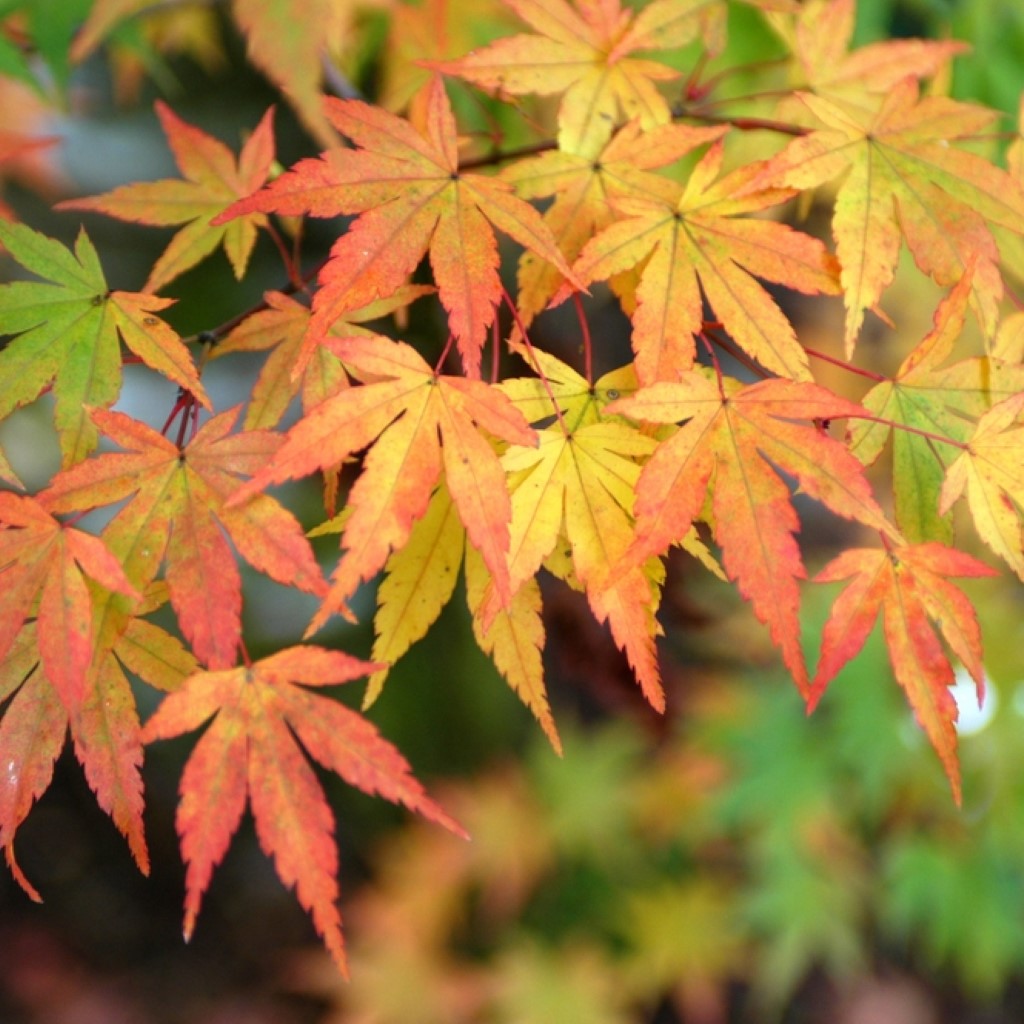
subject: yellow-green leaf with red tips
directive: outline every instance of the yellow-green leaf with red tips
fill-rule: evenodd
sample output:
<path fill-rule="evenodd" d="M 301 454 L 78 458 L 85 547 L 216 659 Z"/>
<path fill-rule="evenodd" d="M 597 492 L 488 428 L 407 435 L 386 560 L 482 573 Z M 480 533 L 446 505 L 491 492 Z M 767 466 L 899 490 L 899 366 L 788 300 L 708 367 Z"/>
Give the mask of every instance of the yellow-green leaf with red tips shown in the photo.
<path fill-rule="evenodd" d="M 816 127 L 810 134 L 795 140 L 768 162 L 760 180 L 806 190 L 843 175 L 835 202 L 833 224 L 847 313 L 845 329 L 846 349 L 851 354 L 863 320 L 864 309 L 874 308 L 893 278 L 902 234 L 918 266 L 943 286 L 953 286 L 975 262 L 972 300 L 986 334 L 993 333 L 1002 286 L 998 270 L 998 253 L 986 224 L 999 225 L 1019 233 L 1024 229 L 1024 191 L 1007 173 L 982 158 L 950 144 L 985 131 L 997 116 L 994 111 L 936 96 L 920 97 L 917 83 L 910 76 L 865 106 L 809 94 L 799 94 Z"/>
<path fill-rule="evenodd" d="M 559 417 L 541 431 L 538 447 L 510 446 L 501 458 L 512 488 L 509 563 L 510 586 L 513 594 L 532 579 L 564 538 L 574 579 L 586 592 L 592 610 L 600 622 L 607 621 L 617 645 L 625 652 L 646 698 L 659 711 L 665 707 L 654 640 L 659 631 L 654 615 L 659 596 L 660 566 L 639 564 L 619 573 L 613 573 L 633 538 L 632 502 L 641 462 L 655 448 L 655 441 L 616 417 L 605 417 L 602 411 L 610 396 L 634 385 L 633 372 L 614 371 L 592 385 L 552 356 L 531 350 L 531 357 L 544 376 L 509 380 L 500 386 L 533 421 L 550 420 L 555 413 L 550 400 L 557 402 Z M 485 635 L 499 609 L 497 600 L 485 600 L 478 617 Z"/>
<path fill-rule="evenodd" d="M 954 539 L 951 517 L 939 514 L 939 498 L 946 472 L 971 434 L 979 417 L 994 405 L 1024 389 L 1024 367 L 993 355 L 968 358 L 943 367 L 962 331 L 972 285 L 972 274 L 967 273 L 936 310 L 933 329 L 908 355 L 893 378 L 879 383 L 862 398 L 863 407 L 876 418 L 850 420 L 847 432 L 850 450 L 868 466 L 877 459 L 891 431 L 893 438 L 893 485 L 896 523 L 910 542 L 933 540 L 949 544 Z"/>
<path fill-rule="evenodd" d="M 591 157 L 606 143 L 617 121 L 637 119 L 645 129 L 670 122 L 670 106 L 655 84 L 676 79 L 679 73 L 663 64 L 634 56 L 639 51 L 674 49 L 706 33 L 715 34 L 715 20 L 725 14 L 720 0 L 654 0 L 638 12 L 622 7 L 618 0 L 599 0 L 570 4 L 564 0 L 504 0 L 511 10 L 537 33 L 503 38 L 456 61 L 438 62 L 431 66 L 482 86 L 516 94 L 561 95 L 558 117 L 560 150 Z"/>
<path fill-rule="evenodd" d="M 1020 577 L 1024 580 L 1024 543 L 1022 539 L 1021 510 L 1024 506 L 1024 460 L 1021 455 L 1024 445 L 1024 390 L 995 406 L 980 418 L 974 432 L 957 458 L 950 466 L 940 494 L 940 513 L 945 514 L 962 494 L 966 494 L 972 518 L 980 536 L 997 555 L 1006 561 Z"/>

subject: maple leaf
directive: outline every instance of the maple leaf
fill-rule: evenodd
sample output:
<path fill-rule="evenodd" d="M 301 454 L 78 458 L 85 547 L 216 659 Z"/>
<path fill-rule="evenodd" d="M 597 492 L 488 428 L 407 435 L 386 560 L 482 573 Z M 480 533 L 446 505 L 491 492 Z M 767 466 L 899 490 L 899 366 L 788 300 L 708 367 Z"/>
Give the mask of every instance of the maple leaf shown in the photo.
<path fill-rule="evenodd" d="M 317 159 L 303 160 L 263 190 L 233 205 L 218 221 L 258 211 L 333 217 L 342 214 L 361 214 L 334 245 L 313 302 L 313 316 L 298 370 L 340 315 L 392 294 L 409 276 L 428 250 L 441 302 L 449 314 L 449 328 L 457 340 L 468 377 L 479 377 L 480 353 L 502 295 L 497 244 L 492 225 L 576 280 L 537 211 L 511 193 L 511 186 L 495 178 L 458 171 L 456 124 L 441 79 L 435 76 L 430 91 L 425 135 L 407 121 L 359 101 L 327 100 L 325 110 L 336 127 L 360 148 L 353 150 L 333 148 Z"/>
<path fill-rule="evenodd" d="M 54 764 L 64 745 L 68 721 L 67 709 L 57 692 L 47 679 L 40 664 L 35 624 L 30 622 L 21 631 L 0 662 L 0 703 L 14 695 L 0 720 L 0 748 L 4 753 L 4 785 L 0 786 L 0 842 L 13 875 L 25 892 L 38 903 L 42 898 L 19 869 L 13 853 L 13 837 L 34 803 L 51 784 Z"/>
<path fill-rule="evenodd" d="M 847 311 L 845 330 L 847 354 L 851 354 L 867 308 L 874 307 L 893 277 L 902 233 L 918 266 L 943 286 L 953 286 L 974 260 L 976 285 L 973 296 L 982 326 L 991 334 L 1002 289 L 997 267 L 998 254 L 985 221 L 1019 232 L 1024 221 L 1024 193 L 1007 173 L 972 153 L 953 148 L 949 143 L 981 133 L 998 116 L 991 110 L 937 96 L 920 97 L 917 83 L 909 76 L 866 106 L 799 92 L 817 130 L 794 140 L 767 164 L 758 182 L 775 182 L 800 189 L 809 189 L 844 174 L 835 202 L 833 224 Z"/>
<path fill-rule="evenodd" d="M 724 127 L 698 128 L 681 125 L 662 125 L 645 132 L 638 121 L 632 121 L 616 132 L 595 157 L 556 150 L 514 162 L 501 172 L 501 177 L 515 185 L 518 193 L 525 199 L 554 197 L 543 216 L 566 260 L 575 260 L 588 240 L 615 220 L 614 202 L 624 198 L 660 198 L 674 204 L 678 197 L 678 184 L 650 171 L 673 163 L 699 145 L 722 136 Z M 562 284 L 562 277 L 553 265 L 527 251 L 520 259 L 518 275 L 518 306 L 524 326 L 528 326 L 536 314 L 543 310 Z"/>
<path fill-rule="evenodd" d="M 939 497 L 946 471 L 970 435 L 979 417 L 990 407 L 1024 389 L 1024 367 L 993 355 L 965 359 L 947 367 L 941 367 L 962 332 L 972 281 L 969 271 L 936 309 L 933 329 L 908 355 L 893 378 L 876 384 L 861 400 L 864 408 L 878 418 L 852 420 L 848 426 L 849 449 L 868 466 L 877 459 L 888 437 L 893 432 L 893 483 L 896 521 L 905 537 L 912 542 L 931 540 L 951 543 L 953 536 L 951 519 L 938 514 Z"/>
<path fill-rule="evenodd" d="M 93 657 L 93 614 L 85 573 L 110 590 L 141 600 L 141 596 L 126 577 L 117 559 L 97 537 L 59 523 L 35 498 L 0 491 L 0 660 L 5 656 L 38 601 L 38 645 L 44 671 L 66 708 L 73 713 L 83 698 L 84 677 Z"/>
<path fill-rule="evenodd" d="M 726 8 L 717 0 L 654 0 L 638 12 L 623 8 L 618 0 L 578 0 L 574 8 L 564 0 L 504 0 L 509 8 L 538 34 L 505 37 L 456 61 L 433 63 L 433 67 L 484 87 L 516 94 L 561 95 L 558 117 L 560 150 L 591 157 L 605 144 L 617 120 L 638 119 L 645 129 L 670 121 L 670 107 L 654 83 L 675 80 L 679 73 L 662 64 L 633 56 L 636 52 L 680 48 L 702 35 L 712 39 L 720 29 Z"/>
<path fill-rule="evenodd" d="M 356 5 L 335 0 L 232 0 L 232 11 L 235 21 L 246 37 L 248 57 L 272 80 L 277 83 L 298 112 L 301 119 L 322 146 L 337 145 L 337 137 L 322 109 L 322 74 L 326 29 L 332 17 Z"/>
<path fill-rule="evenodd" d="M 249 801 L 261 847 L 272 859 L 285 886 L 293 886 L 339 968 L 347 972 L 340 917 L 336 904 L 338 859 L 333 837 L 334 819 L 306 754 L 356 788 L 403 805 L 460 835 L 466 834 L 423 790 L 403 757 L 366 719 L 339 703 L 304 689 L 346 683 L 378 667 L 337 651 L 309 646 L 288 648 L 246 666 L 213 672 L 197 672 L 165 699 L 141 731 L 146 744 L 195 730 L 213 715 L 215 719 L 197 743 L 183 771 L 177 825 L 186 864 L 185 937 L 190 937 L 214 868 L 222 860 Z"/>
<path fill-rule="evenodd" d="M 1019 231 L 1012 228 L 1006 229 L 998 225 L 995 229 L 1000 253 L 1004 264 L 1018 279 L 1024 275 L 1024 237 Z M 1016 136 L 1007 149 L 1006 156 L 1006 166 L 1008 172 L 1021 191 L 1024 192 L 1024 93 L 1022 93 L 1018 106 Z"/>
<path fill-rule="evenodd" d="M 411 346 L 379 336 L 338 339 L 328 344 L 349 368 L 372 376 L 374 382 L 343 391 L 321 403 L 291 429 L 276 455 L 232 498 L 232 505 L 270 484 L 296 478 L 340 462 L 371 444 L 360 475 L 349 495 L 350 513 L 343 536 L 344 556 L 332 576 L 332 591 L 309 629 L 314 631 L 332 612 L 341 611 L 361 581 L 370 579 L 383 567 L 390 552 L 406 544 L 413 523 L 423 515 L 443 467 L 448 488 L 472 544 L 480 550 L 503 603 L 510 596 L 507 567 L 509 500 L 502 469 L 491 443 L 477 430 L 481 427 L 498 439 L 533 444 L 536 435 L 509 402 L 489 384 L 460 377 L 438 375 Z"/>
<path fill-rule="evenodd" d="M 223 244 L 237 279 L 243 277 L 256 239 L 257 229 L 266 225 L 266 216 L 257 212 L 217 227 L 210 221 L 241 197 L 247 196 L 265 183 L 274 157 L 272 110 L 268 110 L 241 150 L 237 165 L 231 152 L 223 143 L 177 117 L 167 105 L 158 100 L 154 106 L 183 178 L 131 183 L 99 196 L 69 200 L 57 204 L 57 209 L 93 211 L 131 222 L 155 226 L 185 225 L 155 262 L 143 290 L 158 291 Z"/>
<path fill-rule="evenodd" d="M 24 625 L 0 662 L 0 704 L 14 693 L 0 721 L 0 749 L 4 750 L 6 784 L 0 788 L 0 842 L 15 878 L 32 899 L 41 899 L 14 860 L 13 843 L 18 828 L 52 780 L 53 768 L 70 728 L 75 754 L 100 805 L 124 836 L 141 871 L 148 875 L 149 863 L 143 821 L 142 745 L 134 698 L 122 664 L 148 683 L 172 687 L 199 667 L 177 639 L 150 622 L 126 616 L 110 631 L 110 601 L 94 600 L 93 633 L 94 659 L 85 674 L 81 696 L 70 709 L 44 670 L 40 657 L 42 618 Z"/>
<path fill-rule="evenodd" d="M 930 622 L 937 624 L 944 639 L 975 681 L 980 702 L 984 692 L 980 629 L 971 602 L 944 577 L 979 577 L 996 575 L 991 568 L 964 553 L 935 542 L 887 547 L 883 549 L 851 549 L 843 552 L 816 575 L 815 582 L 832 582 L 853 578 L 837 599 L 823 631 L 821 656 L 811 691 L 811 707 L 817 702 L 831 678 L 861 649 L 881 610 L 886 641 L 893 670 L 921 724 L 942 761 L 958 805 L 961 797 L 954 724 L 959 713 L 949 688 L 956 680 L 951 666 Z"/>
<path fill-rule="evenodd" d="M 1024 406 L 1024 390 L 996 405 L 980 418 L 973 434 L 949 469 L 940 493 L 939 512 L 944 515 L 962 494 L 966 493 L 973 521 L 982 539 L 1024 579 L 1024 550 L 1022 546 L 1021 511 L 1024 507 L 1024 461 L 1021 456 L 1024 445 L 1024 424 L 1020 421 Z"/>
<path fill-rule="evenodd" d="M 16 132 L 5 131 L 0 127 L 0 180 L 2 180 L 4 163 L 17 165 L 27 155 L 54 145 L 59 139 L 54 136 L 31 136 Z M 0 218 L 12 220 L 16 219 L 14 211 L 0 199 Z"/>
<path fill-rule="evenodd" d="M 457 0 L 425 0 L 419 6 L 402 6 L 401 17 L 392 17 L 389 22 L 387 39 L 381 57 L 379 101 L 384 108 L 396 112 L 408 109 L 410 118 L 415 124 L 422 111 L 433 75 L 429 68 L 430 61 L 453 59 L 511 29 L 514 20 L 501 0 L 475 0 L 472 17 L 466 17 L 464 9 Z"/>
<path fill-rule="evenodd" d="M 601 280 L 645 262 L 637 292 L 637 307 L 633 315 L 633 345 L 641 383 L 670 380 L 693 365 L 695 354 L 694 336 L 702 330 L 702 291 L 726 330 L 740 346 L 766 368 L 796 380 L 810 379 L 806 352 L 798 342 L 790 322 L 753 275 L 809 293 L 838 293 L 833 261 L 820 241 L 776 222 L 737 217 L 787 201 L 794 193 L 777 189 L 752 191 L 749 186 L 758 169 L 751 164 L 719 178 L 723 150 L 720 142 L 713 146 L 692 174 L 677 203 L 656 199 L 622 198 L 614 204 L 626 216 L 589 240 L 573 268 L 586 281 Z"/>
<path fill-rule="evenodd" d="M 769 630 L 801 692 L 807 696 L 809 683 L 800 642 L 798 581 L 806 576 L 794 535 L 800 527 L 788 487 L 774 467 L 797 479 L 801 489 L 838 514 L 896 536 L 873 497 L 860 463 L 837 441 L 818 427 L 797 422 L 861 415 L 862 408 L 814 384 L 770 379 L 750 386 L 694 370 L 674 382 L 659 382 L 611 404 L 608 411 L 651 423 L 686 423 L 660 444 L 644 467 L 636 487 L 636 536 L 620 562 L 627 567 L 664 551 L 700 518 L 710 488 L 713 526 L 726 572 Z"/>
<path fill-rule="evenodd" d="M 484 625 L 484 614 L 488 598 L 493 591 L 493 580 L 486 563 L 473 546 L 466 544 L 466 532 L 443 479 L 438 485 L 423 516 L 412 527 L 407 542 L 389 556 L 377 595 L 377 609 L 374 620 L 375 640 L 370 657 L 389 666 L 376 670 L 369 679 L 363 708 L 373 703 L 383 689 L 390 667 L 431 628 L 452 596 L 465 557 L 467 600 L 472 616 L 475 640 L 538 721 L 556 751 L 561 752 L 561 745 L 547 698 L 541 655 L 545 638 L 540 613 L 540 592 L 535 580 L 527 580 L 512 597 L 507 608 L 499 608 Z"/>
<path fill-rule="evenodd" d="M 140 590 L 155 578 L 166 557 L 166 577 L 171 601 L 184 634 L 202 662 L 217 669 L 233 662 L 240 638 L 241 582 L 236 560 L 224 532 L 249 564 L 281 583 L 322 597 L 327 589 L 299 524 L 289 512 L 267 495 L 256 495 L 251 502 L 225 507 L 228 496 L 237 489 L 241 474 L 253 473 L 279 447 L 281 437 L 262 430 L 230 435 L 239 411 L 236 407 L 209 420 L 186 447 L 180 448 L 149 427 L 120 413 L 96 410 L 91 414 L 99 427 L 127 452 L 103 454 L 55 477 L 40 499 L 56 512 L 85 510 L 131 498 L 104 531 L 110 547 L 126 546 L 122 563 L 129 580 Z"/>
<path fill-rule="evenodd" d="M 500 387 L 533 421 L 551 420 L 553 399 L 560 413 L 554 423 L 539 431 L 538 446 L 511 445 L 500 460 L 510 479 L 512 498 L 508 570 L 513 594 L 537 574 L 542 565 L 586 591 L 591 609 L 599 622 L 607 621 L 616 644 L 626 653 L 646 699 L 658 710 L 665 709 L 654 639 L 660 630 L 654 618 L 662 572 L 660 564 L 636 565 L 620 573 L 614 572 L 633 537 L 633 489 L 640 474 L 640 461 L 653 451 L 656 442 L 619 419 L 602 414 L 608 400 L 636 386 L 632 368 L 614 371 L 591 385 L 568 366 L 548 354 L 531 349 L 532 359 L 543 377 L 506 380 Z M 477 618 L 485 630 L 491 626 L 498 602 L 486 598 Z M 563 561 L 552 557 L 561 541 L 569 557 Z"/>
<path fill-rule="evenodd" d="M 6 384 L 0 393 L 0 419 L 35 399 L 52 381 L 56 399 L 54 421 L 59 433 L 63 467 L 82 461 L 95 447 L 99 438 L 86 407 L 108 407 L 119 397 L 122 363 L 118 337 L 146 364 L 191 393 L 206 407 L 210 405 L 188 352 L 178 335 L 154 314 L 173 302 L 150 295 L 108 290 L 95 250 L 83 230 L 79 233 L 73 253 L 59 243 L 23 225 L 0 222 L 0 240 L 23 267 L 52 283 L 21 281 L 0 285 L 0 333 L 16 335 L 0 352 L 0 375 Z"/>
<path fill-rule="evenodd" d="M 945 67 L 953 57 L 970 49 L 966 43 L 952 40 L 889 39 L 850 50 L 856 19 L 856 0 L 810 0 L 800 7 L 798 16 L 785 26 L 777 19 L 772 22 L 778 27 L 797 58 L 807 86 L 818 94 L 844 96 L 855 99 L 865 92 L 886 93 L 908 76 L 920 78 L 933 76 Z"/>
<path fill-rule="evenodd" d="M 239 352 L 273 349 L 253 387 L 243 424 L 245 429 L 267 429 L 277 425 L 294 397 L 300 392 L 303 412 L 307 413 L 318 404 L 348 385 L 348 377 L 340 360 L 324 345 L 318 346 L 300 374 L 292 372 L 302 348 L 310 317 L 309 307 L 280 292 L 267 292 L 263 298 L 268 307 L 247 317 L 217 344 L 212 353 L 212 359 Z M 368 336 L 372 333 L 360 324 L 387 316 L 433 290 L 427 286 L 410 285 L 399 288 L 389 297 L 344 314 L 331 328 L 330 336 L 345 337 Z"/>

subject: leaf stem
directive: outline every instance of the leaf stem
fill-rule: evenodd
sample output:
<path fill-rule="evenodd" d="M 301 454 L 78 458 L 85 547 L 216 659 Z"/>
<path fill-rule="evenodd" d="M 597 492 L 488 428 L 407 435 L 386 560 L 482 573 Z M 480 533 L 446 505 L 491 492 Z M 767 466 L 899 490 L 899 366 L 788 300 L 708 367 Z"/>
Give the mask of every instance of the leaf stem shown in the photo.
<path fill-rule="evenodd" d="M 518 310 L 506 289 L 502 285 L 502 292 L 503 298 L 510 310 L 516 325 L 521 335 L 530 361 L 552 405 L 555 416 L 567 438 L 571 436 L 571 432 L 568 428 L 549 381 L 543 371 Z"/>
<path fill-rule="evenodd" d="M 704 112 L 700 110 L 689 110 L 684 108 L 677 112 L 677 117 L 698 120 L 705 124 L 712 125 L 726 125 L 741 131 L 764 130 L 799 137 L 809 135 L 813 129 L 774 120 L 757 117 L 725 117 Z"/>
<path fill-rule="evenodd" d="M 862 376 L 880 383 L 890 379 L 874 371 L 858 367 L 838 358 L 804 346 L 808 355 L 846 370 L 854 374 Z"/>
<path fill-rule="evenodd" d="M 969 444 L 958 440 L 916 427 L 873 415 L 869 413 L 850 415 L 850 418 L 859 419 L 884 425 L 896 430 L 900 430 L 917 435 L 930 441 L 934 441 L 954 447 L 964 451 L 969 450 Z"/>
<path fill-rule="evenodd" d="M 580 324 L 582 334 L 585 371 L 585 375 L 588 385 L 593 386 L 593 357 L 592 342 L 587 319 L 582 304 L 579 292 L 573 291 L 572 298 Z"/>

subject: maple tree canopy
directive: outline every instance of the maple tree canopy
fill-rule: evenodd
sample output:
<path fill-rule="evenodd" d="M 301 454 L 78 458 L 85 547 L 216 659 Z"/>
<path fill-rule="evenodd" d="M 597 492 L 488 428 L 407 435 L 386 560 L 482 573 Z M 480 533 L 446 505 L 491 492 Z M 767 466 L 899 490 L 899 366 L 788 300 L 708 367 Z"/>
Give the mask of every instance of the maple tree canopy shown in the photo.
<path fill-rule="evenodd" d="M 28 488 L 0 450 L 0 846 L 19 884 L 38 897 L 13 852 L 18 829 L 49 784 L 68 733 L 90 786 L 145 872 L 144 745 L 202 729 L 182 774 L 177 823 L 186 870 L 185 936 L 248 806 L 260 844 L 310 916 L 339 967 L 345 971 L 333 813 L 310 763 L 464 835 L 368 717 L 394 666 L 460 592 L 475 639 L 561 753 L 557 716 L 545 688 L 546 598 L 554 587 L 573 591 L 623 654 L 643 698 L 660 713 L 677 708 L 686 667 L 664 672 L 660 602 L 682 564 L 737 591 L 811 710 L 880 621 L 894 676 L 961 800 L 952 683 L 961 665 L 982 695 L 986 678 L 978 613 L 958 578 L 1024 577 L 1024 104 L 1015 130 L 993 110 L 944 95 L 961 43 L 900 40 L 853 47 L 855 0 L 742 0 L 787 57 L 734 75 L 727 31 L 730 0 L 496 0 L 485 25 L 469 0 L 390 3 L 367 53 L 384 85 L 363 95 L 343 74 L 342 41 L 361 38 L 352 3 L 234 0 L 224 20 L 306 129 L 306 155 L 287 168 L 278 163 L 273 110 L 240 125 L 241 145 L 218 140 L 158 99 L 154 110 L 178 172 L 57 203 L 70 244 L 39 232 L 1 205 L 0 420 L 46 400 L 61 460 L 50 480 Z M 112 287 L 88 232 L 96 216 L 174 231 L 136 292 Z M 306 630 L 260 658 L 248 653 L 242 562 L 295 598 Z M 186 338 L 173 329 L 182 280 L 224 250 L 238 289 L 232 318 Z M 97 0 L 75 35 L 64 71 L 102 48 L 124 57 L 119 27 L 182 14 L 132 0 Z M 372 650 L 337 651 L 318 633 L 337 616 L 353 618 L 373 602 Z M 243 353 L 259 364 L 243 405 L 218 393 L 206 369 Z M 0 126 L 0 172 L 55 142 Z M 819 650 L 802 635 L 804 596 L 816 589 L 833 595 Z M 166 409 L 127 400 L 141 373 L 171 386 Z M 806 544 L 801 531 L 811 516 L 836 521 L 828 554 Z M 321 510 L 277 487 L 308 477 L 322 485 Z M 254 285 L 257 246 L 281 263 L 272 284 Z M 136 699 L 143 685 L 161 691 L 158 709 L 141 724 Z M 358 712 L 330 688 L 367 678 Z M 309 537 L 338 536 L 331 566 L 316 559 Z M 910 308 L 931 302 L 932 324 L 921 329 Z"/>

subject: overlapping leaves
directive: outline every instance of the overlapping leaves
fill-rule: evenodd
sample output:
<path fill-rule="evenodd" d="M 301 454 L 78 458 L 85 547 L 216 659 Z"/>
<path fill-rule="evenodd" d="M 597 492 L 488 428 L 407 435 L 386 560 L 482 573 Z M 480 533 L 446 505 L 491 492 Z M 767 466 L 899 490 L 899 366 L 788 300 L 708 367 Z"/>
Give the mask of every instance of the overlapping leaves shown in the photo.
<path fill-rule="evenodd" d="M 367 704 L 380 692 L 392 664 L 432 627 L 463 572 L 474 637 L 559 747 L 544 680 L 543 572 L 582 592 L 593 616 L 607 626 L 653 707 L 666 707 L 657 643 L 666 550 L 679 544 L 748 599 L 811 705 L 881 618 L 894 672 L 957 789 L 951 652 L 982 685 L 981 635 L 972 605 L 948 578 L 992 571 L 955 547 L 951 511 L 959 499 L 983 542 L 1023 578 L 1024 320 L 1004 316 L 1001 251 L 1018 253 L 1024 215 L 1022 142 L 1010 145 L 1008 173 L 967 149 L 994 115 L 921 88 L 961 47 L 905 41 L 850 51 L 853 0 L 757 0 L 794 53 L 804 91 L 778 109 L 797 123 L 734 116 L 725 127 L 700 61 L 687 78 L 660 61 L 695 40 L 712 56 L 724 41 L 722 0 L 505 0 L 529 29 L 432 68 L 406 119 L 356 99 L 318 101 L 316 56 L 350 6 L 313 4 L 310 24 L 296 24 L 294 0 L 234 2 L 257 65 L 290 88 L 306 122 L 329 149 L 275 177 L 268 116 L 239 155 L 157 106 L 183 180 L 136 184 L 65 206 L 183 228 L 150 272 L 146 290 L 159 289 L 221 243 L 240 277 L 269 214 L 346 218 L 317 282 L 301 266 L 303 230 L 285 256 L 288 288 L 203 336 L 214 356 L 268 351 L 240 431 L 236 409 L 197 423 L 208 400 L 188 348 L 160 316 L 169 299 L 110 290 L 86 234 L 70 249 L 23 226 L 0 223 L 0 243 L 36 280 L 0 285 L 0 419 L 52 390 L 63 468 L 37 496 L 0 492 L 0 751 L 0 845 L 14 874 L 32 892 L 12 852 L 15 832 L 49 782 L 67 734 L 98 798 L 146 869 L 141 773 L 142 743 L 208 726 L 185 769 L 178 823 L 187 865 L 186 933 L 248 803 L 262 844 L 344 968 L 332 816 L 307 759 L 457 830 L 410 776 L 408 765 L 361 716 L 310 690 L 369 675 Z M 888 379 L 877 374 L 859 403 L 815 382 L 811 361 L 836 356 L 806 347 L 770 286 L 844 298 L 846 357 L 892 281 L 902 238 L 922 271 L 952 291 L 937 310 L 933 329 Z M 315 647 L 293 647 L 251 662 L 242 641 L 239 556 L 279 583 L 319 599 L 311 633 L 379 574 L 371 663 Z M 632 324 L 633 362 L 600 376 L 616 359 L 583 323 L 582 373 L 525 340 L 551 302 L 607 279 Z M 437 68 L 498 96 L 553 95 L 549 135 L 524 151 L 468 149 Z M 818 573 L 819 583 L 848 582 L 831 609 L 816 675 L 807 670 L 801 639 L 801 491 L 865 534 Z M 341 533 L 341 558 L 328 585 L 296 518 L 264 489 L 323 470 L 344 510 L 316 531 Z M 136 358 L 179 387 L 177 442 L 113 406 L 125 358 Z M 396 313 L 419 339 L 426 319 L 409 322 L 403 307 L 436 290 L 463 373 L 361 325 Z M 821 241 L 773 219 L 784 204 L 838 178 L 831 255 Z M 893 527 L 865 474 L 893 433 Z M 98 3 L 78 45 L 82 53 L 137 2 Z M 518 297 L 505 297 L 496 230 L 521 246 Z M 169 694 L 142 730 L 129 673 Z M 793 137 L 752 161 L 738 130 L 754 127 Z M 502 303 L 527 374 L 504 376 Z M 168 599 L 190 649 L 145 617 Z M 980 326 L 980 349 L 954 361 L 969 309 Z M 429 3 L 406 25 L 448 27 L 454 11 Z M 121 503 L 96 537 L 76 517 Z M 0 455 L 0 479 L 19 489 L 15 469 Z M 121 450 L 92 455 L 101 432 Z M 492 341 L 491 383 L 482 380 L 486 342 Z M 297 397 L 298 422 L 277 433 Z M 706 123 L 670 124 L 680 109 Z"/>

